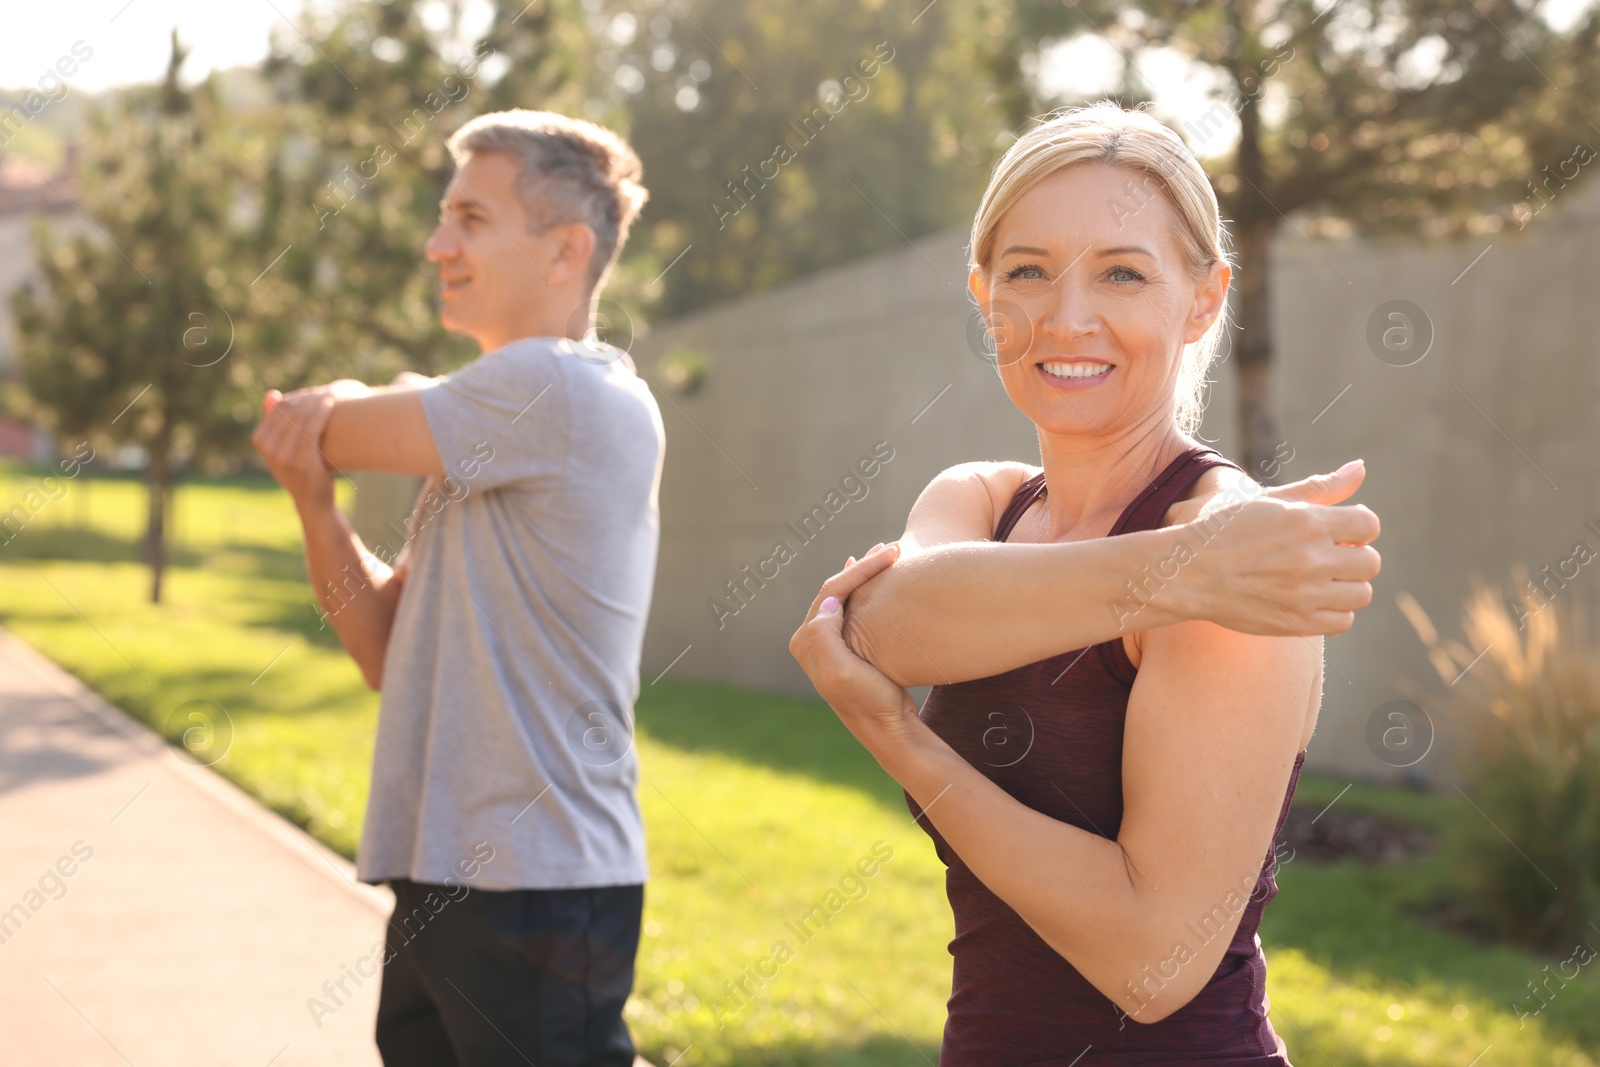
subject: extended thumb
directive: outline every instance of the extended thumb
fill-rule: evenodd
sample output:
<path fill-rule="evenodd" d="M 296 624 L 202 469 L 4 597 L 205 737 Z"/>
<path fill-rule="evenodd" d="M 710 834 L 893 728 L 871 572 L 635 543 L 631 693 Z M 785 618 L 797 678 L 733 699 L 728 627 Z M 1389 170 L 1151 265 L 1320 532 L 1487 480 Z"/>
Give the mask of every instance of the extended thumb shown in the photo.
<path fill-rule="evenodd" d="M 1312 476 L 1289 484 L 1270 488 L 1267 493 L 1275 499 L 1329 505 L 1341 503 L 1354 494 L 1363 482 L 1365 473 L 1364 460 L 1357 459 L 1345 464 L 1332 473 Z"/>

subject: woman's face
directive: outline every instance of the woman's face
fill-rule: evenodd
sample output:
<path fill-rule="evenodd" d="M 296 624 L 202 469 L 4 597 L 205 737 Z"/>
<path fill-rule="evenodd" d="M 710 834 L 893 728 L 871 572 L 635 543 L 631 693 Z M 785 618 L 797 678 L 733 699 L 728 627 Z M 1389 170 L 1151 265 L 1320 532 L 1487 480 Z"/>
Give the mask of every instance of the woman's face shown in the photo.
<path fill-rule="evenodd" d="M 997 229 L 990 269 L 973 272 L 968 284 L 991 326 L 1003 385 L 1013 402 L 1043 431 L 1055 434 L 1109 435 L 1173 417 L 1177 373 L 1184 345 L 1200 339 L 1220 312 L 1230 273 L 1220 262 L 1197 284 L 1181 252 L 1177 212 L 1144 172 L 1101 164 L 1080 164 L 1061 169 L 1035 184 L 1005 213 Z"/>

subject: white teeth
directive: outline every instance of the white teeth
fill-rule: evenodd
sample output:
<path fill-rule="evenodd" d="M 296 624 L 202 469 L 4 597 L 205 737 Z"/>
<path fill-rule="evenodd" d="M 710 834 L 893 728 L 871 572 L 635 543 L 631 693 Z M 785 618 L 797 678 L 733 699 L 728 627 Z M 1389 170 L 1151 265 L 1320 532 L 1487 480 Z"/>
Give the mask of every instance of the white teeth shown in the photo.
<path fill-rule="evenodd" d="M 1053 376 L 1061 378 L 1085 378 L 1101 376 L 1107 373 L 1112 369 L 1112 365 L 1092 363 L 1064 364 L 1060 363 L 1046 363 L 1041 365 L 1045 371 Z"/>

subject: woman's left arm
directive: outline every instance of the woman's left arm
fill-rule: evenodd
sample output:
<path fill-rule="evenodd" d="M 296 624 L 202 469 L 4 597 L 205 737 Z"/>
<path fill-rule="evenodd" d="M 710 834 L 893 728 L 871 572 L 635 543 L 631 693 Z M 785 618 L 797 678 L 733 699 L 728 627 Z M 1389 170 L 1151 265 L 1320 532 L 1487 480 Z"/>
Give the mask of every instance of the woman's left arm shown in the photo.
<path fill-rule="evenodd" d="M 925 727 L 907 693 L 843 644 L 839 610 L 826 610 L 825 597 L 843 599 L 885 565 L 880 552 L 848 567 L 825 584 L 790 648 L 842 721 L 906 790 L 972 871 L 1092 984 L 1137 1022 L 1157 1022 L 1190 1001 L 1213 975 L 1248 902 L 1269 847 L 1303 729 L 1304 715 L 1285 714 L 1283 709 L 1309 709 L 1320 685 L 1321 639 L 1263 637 L 1238 633 L 1207 622 L 1182 623 L 1143 633 L 1142 660 L 1129 702 L 1123 757 L 1124 818 L 1115 841 L 1058 821 L 1015 801 Z M 1072 783 L 1058 783 L 1070 802 Z"/>

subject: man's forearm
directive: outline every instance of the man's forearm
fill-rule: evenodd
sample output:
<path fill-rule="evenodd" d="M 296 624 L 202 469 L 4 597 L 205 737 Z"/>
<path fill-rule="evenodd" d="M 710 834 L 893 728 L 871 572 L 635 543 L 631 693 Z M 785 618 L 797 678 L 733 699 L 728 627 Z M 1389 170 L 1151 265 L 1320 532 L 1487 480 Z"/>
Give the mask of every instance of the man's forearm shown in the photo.
<path fill-rule="evenodd" d="M 337 397 L 320 442 L 321 453 L 332 468 L 339 471 L 370 471 L 429 476 L 446 474 L 435 444 L 422 400 L 423 390 L 437 385 L 420 383 L 369 389 L 366 394 Z"/>
<path fill-rule="evenodd" d="M 391 569 L 369 553 L 342 513 L 332 504 L 300 507 L 310 581 L 326 618 L 360 669 L 368 685 L 375 690 L 381 686 L 383 665 L 402 582 Z"/>
<path fill-rule="evenodd" d="M 1194 596 L 1184 574 L 1184 529 L 1175 527 L 1084 541 L 1050 544 L 961 543 L 938 546 L 902 558 L 851 596 L 846 609 L 845 636 L 855 650 L 896 682 L 904 686 L 954 683 L 989 676 L 1134 632 L 1192 619 Z"/>

